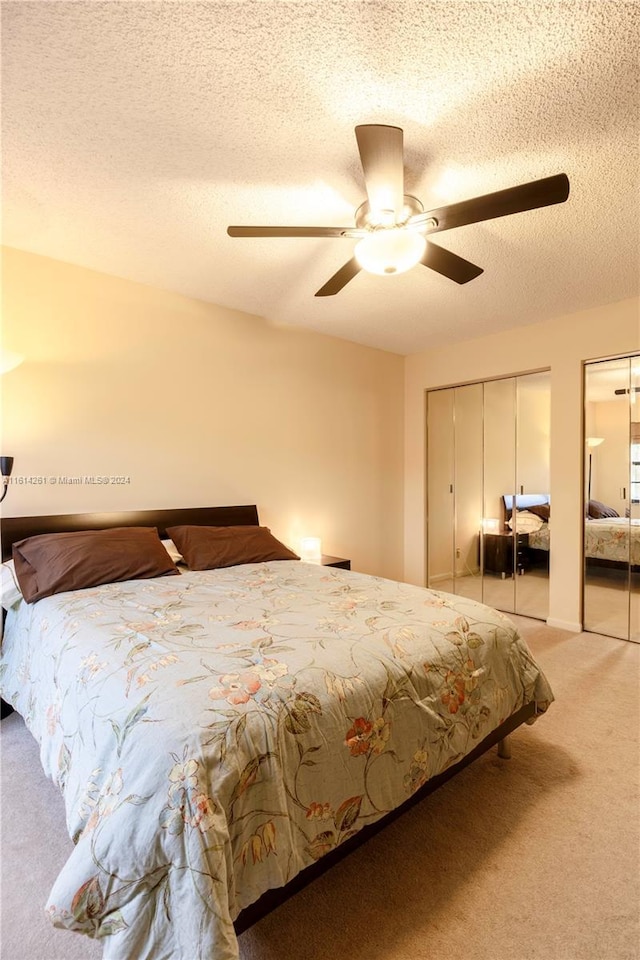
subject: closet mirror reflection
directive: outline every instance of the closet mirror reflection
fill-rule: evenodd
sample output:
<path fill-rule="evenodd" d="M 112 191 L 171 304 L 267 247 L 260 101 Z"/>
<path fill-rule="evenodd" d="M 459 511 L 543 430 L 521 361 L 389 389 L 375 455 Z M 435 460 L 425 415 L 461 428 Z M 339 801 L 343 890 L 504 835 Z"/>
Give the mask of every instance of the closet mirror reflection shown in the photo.
<path fill-rule="evenodd" d="M 640 356 L 628 356 L 585 364 L 584 455 L 584 568 L 583 621 L 585 630 L 640 642 Z"/>
<path fill-rule="evenodd" d="M 550 380 L 548 371 L 427 392 L 427 583 L 430 587 L 481 601 L 504 611 L 540 618 L 548 616 L 549 522 L 550 507 L 549 452 Z"/>

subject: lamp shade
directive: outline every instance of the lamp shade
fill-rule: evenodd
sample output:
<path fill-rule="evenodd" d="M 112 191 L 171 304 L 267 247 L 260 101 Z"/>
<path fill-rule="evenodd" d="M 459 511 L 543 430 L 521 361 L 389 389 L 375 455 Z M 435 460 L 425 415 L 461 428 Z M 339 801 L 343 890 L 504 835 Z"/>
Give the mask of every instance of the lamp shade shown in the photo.
<path fill-rule="evenodd" d="M 500 520 L 497 518 L 483 518 L 482 525 L 484 533 L 492 534 L 496 534 L 500 532 Z"/>
<path fill-rule="evenodd" d="M 300 551 L 301 559 L 319 563 L 321 559 L 321 540 L 317 537 L 304 537 L 301 541 L 301 549 Z"/>
<path fill-rule="evenodd" d="M 359 241 L 354 250 L 355 257 L 362 268 L 371 273 L 385 275 L 401 273 L 410 269 L 420 261 L 426 249 L 426 240 L 420 233 L 400 228 L 375 230 Z"/>
<path fill-rule="evenodd" d="M 588 437 L 585 442 L 588 448 L 593 448 L 598 446 L 604 442 L 604 438 L 600 437 Z"/>

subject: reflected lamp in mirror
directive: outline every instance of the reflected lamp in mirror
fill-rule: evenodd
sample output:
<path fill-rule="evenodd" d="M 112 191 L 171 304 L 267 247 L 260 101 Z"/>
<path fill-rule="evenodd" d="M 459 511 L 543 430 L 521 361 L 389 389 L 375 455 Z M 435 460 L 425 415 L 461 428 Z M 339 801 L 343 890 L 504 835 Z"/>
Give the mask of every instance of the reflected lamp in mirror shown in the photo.
<path fill-rule="evenodd" d="M 8 491 L 9 479 L 12 473 L 14 458 L 12 457 L 0 457 L 0 472 L 2 476 L 2 483 L 3 487 L 1 496 L 0 497 L 0 502 L 3 501 Z"/>
<path fill-rule="evenodd" d="M 302 560 L 318 563 L 321 563 L 321 539 L 317 537 L 304 537 L 301 541 L 300 555 Z"/>
<path fill-rule="evenodd" d="M 496 534 L 500 532 L 500 520 L 497 518 L 483 518 L 482 525 L 483 532 L 487 534 Z"/>
<path fill-rule="evenodd" d="M 585 441 L 589 454 L 588 480 L 587 499 L 587 504 L 591 499 L 591 490 L 592 468 L 592 449 L 598 446 L 604 442 L 604 438 L 600 437 L 587 437 Z"/>

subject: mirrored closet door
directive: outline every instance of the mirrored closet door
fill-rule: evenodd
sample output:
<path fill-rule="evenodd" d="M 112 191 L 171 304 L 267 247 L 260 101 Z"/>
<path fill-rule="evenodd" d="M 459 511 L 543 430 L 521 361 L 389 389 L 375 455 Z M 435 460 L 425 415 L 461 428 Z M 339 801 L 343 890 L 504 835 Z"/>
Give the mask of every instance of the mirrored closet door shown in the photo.
<path fill-rule="evenodd" d="M 482 514 L 482 473 L 483 469 L 482 418 L 482 384 L 474 384 L 455 389 L 454 448 L 454 564 L 456 592 L 468 598 L 482 602 L 482 589 L 478 519 Z"/>
<path fill-rule="evenodd" d="M 427 582 L 430 587 L 478 600 L 505 611 L 545 619 L 548 613 L 549 525 L 549 443 L 550 387 L 549 372 L 545 372 L 431 391 L 427 395 Z"/>
<path fill-rule="evenodd" d="M 640 356 L 635 355 L 585 364 L 584 450 L 585 454 L 584 487 L 584 551 L 583 625 L 585 630 L 640 642 Z"/>
<path fill-rule="evenodd" d="M 514 555 L 513 544 L 518 543 L 512 527 L 507 526 L 512 517 L 507 515 L 508 508 L 503 496 L 513 497 L 516 487 L 516 378 L 511 378 L 483 383 L 484 403 L 484 475 L 482 539 L 483 571 L 483 603 L 507 612 L 516 612 L 516 577 L 518 573 L 518 549 Z"/>

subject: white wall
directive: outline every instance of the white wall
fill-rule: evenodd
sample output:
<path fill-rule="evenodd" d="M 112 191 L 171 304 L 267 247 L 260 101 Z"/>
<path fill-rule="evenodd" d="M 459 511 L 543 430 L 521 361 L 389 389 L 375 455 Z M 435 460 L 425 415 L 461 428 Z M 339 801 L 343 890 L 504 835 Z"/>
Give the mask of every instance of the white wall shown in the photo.
<path fill-rule="evenodd" d="M 425 390 L 432 388 L 551 368 L 551 423 L 550 490 L 553 506 L 553 545 L 551 560 L 549 622 L 577 630 L 581 622 L 581 564 L 583 431 L 582 361 L 640 350 L 640 302 L 636 299 L 630 299 L 496 335 L 406 357 L 405 364 L 405 580 L 420 584 L 425 583 Z"/>
<path fill-rule="evenodd" d="M 24 364 L 2 378 L 3 420 L 2 454 L 15 456 L 14 477 L 131 476 L 128 485 L 12 484 L 3 506 L 4 516 L 257 502 L 261 521 L 295 549 L 304 534 L 321 536 L 325 552 L 352 558 L 354 569 L 396 578 L 402 577 L 403 357 L 298 329 L 271 326 L 263 319 L 9 248 L 3 248 L 3 346 L 26 356 Z"/>

